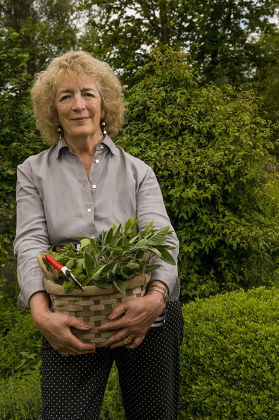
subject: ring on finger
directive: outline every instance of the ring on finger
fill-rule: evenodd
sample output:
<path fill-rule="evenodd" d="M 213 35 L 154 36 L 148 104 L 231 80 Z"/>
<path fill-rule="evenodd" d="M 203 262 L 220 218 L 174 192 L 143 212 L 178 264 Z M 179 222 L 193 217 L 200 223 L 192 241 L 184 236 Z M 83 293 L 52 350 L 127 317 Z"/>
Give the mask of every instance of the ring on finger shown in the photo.
<path fill-rule="evenodd" d="M 133 338 L 129 336 L 125 338 L 124 341 L 124 345 L 128 345 L 132 343 L 133 342 Z"/>

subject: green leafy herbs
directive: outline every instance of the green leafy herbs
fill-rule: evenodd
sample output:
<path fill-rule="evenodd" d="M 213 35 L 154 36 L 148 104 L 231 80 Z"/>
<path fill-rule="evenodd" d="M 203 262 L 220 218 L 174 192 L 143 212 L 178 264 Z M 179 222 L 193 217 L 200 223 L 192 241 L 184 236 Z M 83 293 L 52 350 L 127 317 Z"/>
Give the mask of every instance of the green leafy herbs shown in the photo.
<path fill-rule="evenodd" d="M 146 255 L 155 255 L 169 264 L 175 265 L 175 261 L 168 250 L 175 248 L 165 243 L 167 235 L 171 233 L 169 226 L 157 229 L 153 226 L 153 222 L 145 226 L 143 230 L 137 232 L 137 220 L 134 215 L 125 222 L 124 229 L 121 224 L 117 226 L 115 225 L 107 231 L 103 231 L 100 241 L 87 237 L 78 238 L 80 242 L 80 249 L 77 250 L 73 244 L 69 244 L 59 250 L 59 252 L 55 252 L 51 249 L 49 252 L 58 262 L 72 270 L 73 273 L 83 286 L 96 285 L 103 288 L 107 288 L 112 283 L 118 291 L 125 294 L 125 281 L 144 271 L 148 273 L 159 267 L 159 265 L 151 265 Z M 68 291 L 73 289 L 76 286 L 72 280 L 64 280 L 63 285 L 64 289 Z"/>

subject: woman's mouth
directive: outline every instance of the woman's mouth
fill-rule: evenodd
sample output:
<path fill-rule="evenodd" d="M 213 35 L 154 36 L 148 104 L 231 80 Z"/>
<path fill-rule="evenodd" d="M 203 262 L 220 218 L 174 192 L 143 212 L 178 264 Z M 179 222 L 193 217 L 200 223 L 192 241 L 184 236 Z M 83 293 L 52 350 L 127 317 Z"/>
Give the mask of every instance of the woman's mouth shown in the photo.
<path fill-rule="evenodd" d="M 78 122 L 82 122 L 86 121 L 89 117 L 77 117 L 79 118 L 74 118 L 71 120 Z"/>

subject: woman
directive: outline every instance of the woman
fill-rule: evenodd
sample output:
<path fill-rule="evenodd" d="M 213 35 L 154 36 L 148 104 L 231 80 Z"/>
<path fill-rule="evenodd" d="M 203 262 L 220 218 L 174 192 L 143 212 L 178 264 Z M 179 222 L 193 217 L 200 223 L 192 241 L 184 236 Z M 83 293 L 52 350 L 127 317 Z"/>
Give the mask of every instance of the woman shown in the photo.
<path fill-rule="evenodd" d="M 125 152 L 113 143 L 110 137 L 116 135 L 121 125 L 124 111 L 122 89 L 118 80 L 109 66 L 84 52 L 69 52 L 52 61 L 44 72 L 38 74 L 31 92 L 37 124 L 43 137 L 54 146 L 38 155 L 30 157 L 18 167 L 17 200 L 17 233 L 15 241 L 15 251 L 18 261 L 18 277 L 21 290 L 18 302 L 23 306 L 30 306 L 34 322 L 44 337 L 42 349 L 42 380 L 43 420 L 53 419 L 62 420 L 98 419 L 107 379 L 114 359 L 118 368 L 124 406 L 127 419 L 176 419 L 179 391 L 179 346 L 181 342 L 183 320 L 178 299 L 179 287 L 176 267 L 166 264 L 154 257 L 152 263 L 160 263 L 160 268 L 154 271 L 145 296 L 131 300 L 116 307 L 109 317 L 108 323 L 99 329 L 113 332 L 104 347 L 96 349 L 94 345 L 82 343 L 71 332 L 71 326 L 83 330 L 91 329 L 89 325 L 73 317 L 50 312 L 48 296 L 43 285 L 43 276 L 37 264 L 37 256 L 52 246 L 60 246 L 73 241 L 79 236 L 98 237 L 103 230 L 107 230 L 114 224 L 124 223 L 133 213 L 138 219 L 138 229 L 142 228 L 153 219 L 156 227 L 170 225 L 156 177 L 150 167 Z M 178 247 L 177 237 L 174 233 L 169 235 L 168 242 L 176 247 L 172 253 L 177 259 Z"/>

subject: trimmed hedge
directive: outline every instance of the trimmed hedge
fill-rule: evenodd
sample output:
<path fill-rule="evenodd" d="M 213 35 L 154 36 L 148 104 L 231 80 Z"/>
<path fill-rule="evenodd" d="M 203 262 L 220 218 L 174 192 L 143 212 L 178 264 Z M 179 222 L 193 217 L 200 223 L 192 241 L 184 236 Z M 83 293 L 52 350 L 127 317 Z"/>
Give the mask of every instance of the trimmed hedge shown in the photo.
<path fill-rule="evenodd" d="M 279 363 L 278 359 L 279 349 L 279 292 L 278 288 L 267 289 L 262 287 L 245 292 L 233 292 L 190 303 L 183 306 L 183 312 L 185 323 L 184 338 L 181 350 L 181 371 L 182 377 L 179 420 L 236 419 L 270 420 L 279 418 Z M 40 396 L 39 375 L 35 373 L 26 378 L 11 377 L 0 382 L 0 420 L 38 419 L 41 407 Z M 101 413 L 100 420 L 124 420 L 125 416 L 121 401 L 117 370 L 114 364 L 109 378 Z"/>
<path fill-rule="evenodd" d="M 185 322 L 184 340 L 182 347 L 182 377 L 180 419 L 260 419 L 279 419 L 279 302 L 279 290 L 275 288 L 268 290 L 262 287 L 246 292 L 233 292 L 184 305 L 183 310 Z"/>

